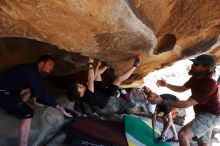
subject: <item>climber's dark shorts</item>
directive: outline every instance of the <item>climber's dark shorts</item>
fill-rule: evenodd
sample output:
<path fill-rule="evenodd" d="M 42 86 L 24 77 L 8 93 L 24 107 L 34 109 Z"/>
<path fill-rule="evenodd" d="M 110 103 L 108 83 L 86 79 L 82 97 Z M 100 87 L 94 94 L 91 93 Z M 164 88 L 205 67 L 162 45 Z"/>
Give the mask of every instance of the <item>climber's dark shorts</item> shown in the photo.
<path fill-rule="evenodd" d="M 21 119 L 23 119 L 32 118 L 34 114 L 34 110 L 30 108 L 27 104 L 23 102 L 19 96 L 11 94 L 10 92 L 6 91 L 0 91 L 0 107 L 1 107 L 6 111 L 8 112 L 6 113 L 13 115 L 18 118 Z"/>

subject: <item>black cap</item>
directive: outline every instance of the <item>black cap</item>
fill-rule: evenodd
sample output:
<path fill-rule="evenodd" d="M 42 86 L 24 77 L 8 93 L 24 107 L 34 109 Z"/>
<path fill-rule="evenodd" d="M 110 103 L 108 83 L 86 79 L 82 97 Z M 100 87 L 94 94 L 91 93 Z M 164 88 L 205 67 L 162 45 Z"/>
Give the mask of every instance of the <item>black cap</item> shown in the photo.
<path fill-rule="evenodd" d="M 210 67 L 215 67 L 216 65 L 216 61 L 214 57 L 210 55 L 204 54 L 199 56 L 198 56 L 194 59 L 189 59 L 194 63 L 200 64 Z"/>

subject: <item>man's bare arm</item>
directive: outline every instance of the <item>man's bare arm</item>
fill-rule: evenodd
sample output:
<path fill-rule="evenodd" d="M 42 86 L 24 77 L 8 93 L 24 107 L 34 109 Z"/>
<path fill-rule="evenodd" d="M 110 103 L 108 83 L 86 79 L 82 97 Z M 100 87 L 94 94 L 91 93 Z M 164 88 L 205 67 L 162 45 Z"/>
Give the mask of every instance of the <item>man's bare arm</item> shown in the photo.
<path fill-rule="evenodd" d="M 183 101 L 177 101 L 167 100 L 163 100 L 162 103 L 163 104 L 170 106 L 173 106 L 179 108 L 187 108 L 191 106 L 193 106 L 199 103 L 195 100 L 191 98 L 187 99 L 189 100 Z"/>
<path fill-rule="evenodd" d="M 184 86 L 180 86 L 168 84 L 164 79 L 160 79 L 162 80 L 157 80 L 157 85 L 159 86 L 166 87 L 176 92 L 183 92 L 189 89 Z"/>

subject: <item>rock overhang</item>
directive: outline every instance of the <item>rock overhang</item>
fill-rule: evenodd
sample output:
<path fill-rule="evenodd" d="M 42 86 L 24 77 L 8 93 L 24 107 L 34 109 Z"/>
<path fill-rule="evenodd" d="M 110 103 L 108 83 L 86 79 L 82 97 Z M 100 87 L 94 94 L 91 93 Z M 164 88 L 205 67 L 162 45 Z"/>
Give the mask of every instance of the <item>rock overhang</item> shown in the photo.
<path fill-rule="evenodd" d="M 206 52 L 213 54 L 219 62 L 220 54 L 219 44 L 220 24 L 220 1 L 218 0 L 200 2 L 185 0 L 184 2 L 176 0 L 161 1 L 149 0 L 134 0 L 130 1 L 124 0 L 120 1 L 116 0 L 107 0 L 109 1 L 97 0 L 89 1 L 85 0 L 47 1 L 43 0 L 37 1 L 32 0 L 28 1 L 19 1 L 21 0 L 10 1 L 2 0 L 0 3 L 0 25 L 1 49 L 1 69 L 3 69 L 19 63 L 33 62 L 36 58 L 43 54 L 55 54 L 60 60 L 60 65 L 55 74 L 58 75 L 66 75 L 87 69 L 85 66 L 87 57 L 90 56 L 103 61 L 109 64 L 115 70 L 116 75 L 125 71 L 127 66 L 132 65 L 134 56 L 141 55 L 142 59 L 142 64 L 134 73 L 126 83 L 130 84 L 135 81 L 139 84 L 142 78 L 150 72 L 172 64 L 176 61 Z M 8 56 L 12 56 L 13 60 L 11 58 L 7 59 Z"/>

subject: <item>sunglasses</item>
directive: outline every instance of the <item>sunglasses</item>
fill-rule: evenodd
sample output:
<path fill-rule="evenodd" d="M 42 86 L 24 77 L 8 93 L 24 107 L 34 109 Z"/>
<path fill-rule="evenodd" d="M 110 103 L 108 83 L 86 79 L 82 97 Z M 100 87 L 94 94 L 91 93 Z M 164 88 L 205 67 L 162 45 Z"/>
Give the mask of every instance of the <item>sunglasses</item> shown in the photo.
<path fill-rule="evenodd" d="M 196 66 L 202 65 L 198 63 L 194 63 L 191 65 Z"/>
<path fill-rule="evenodd" d="M 196 66 L 198 66 L 202 64 L 200 63 L 194 63 L 191 65 Z"/>

